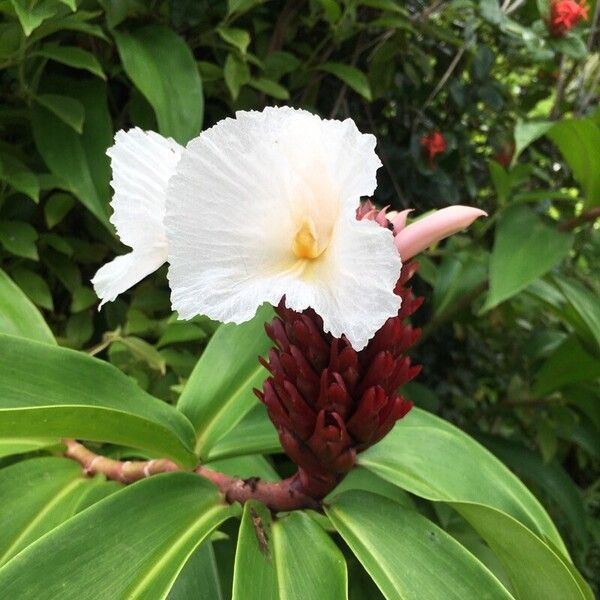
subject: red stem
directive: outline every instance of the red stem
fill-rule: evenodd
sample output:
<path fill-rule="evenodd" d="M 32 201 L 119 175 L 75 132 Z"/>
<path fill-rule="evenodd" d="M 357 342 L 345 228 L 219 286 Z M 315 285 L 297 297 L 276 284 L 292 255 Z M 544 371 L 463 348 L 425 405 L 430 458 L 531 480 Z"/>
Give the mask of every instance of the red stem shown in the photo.
<path fill-rule="evenodd" d="M 249 500 L 258 500 L 275 512 L 284 512 L 304 508 L 321 509 L 321 503 L 305 493 L 297 475 L 278 482 L 264 482 L 256 478 L 243 479 L 227 475 L 199 465 L 193 472 L 211 481 L 219 490 L 228 503 L 238 502 L 242 504 Z M 178 465 L 167 459 L 157 459 L 146 461 L 118 461 L 95 453 L 73 439 L 62 440 L 67 448 L 63 455 L 78 462 L 86 475 L 91 476 L 100 473 L 108 479 L 128 484 L 155 474 L 182 470 Z"/>

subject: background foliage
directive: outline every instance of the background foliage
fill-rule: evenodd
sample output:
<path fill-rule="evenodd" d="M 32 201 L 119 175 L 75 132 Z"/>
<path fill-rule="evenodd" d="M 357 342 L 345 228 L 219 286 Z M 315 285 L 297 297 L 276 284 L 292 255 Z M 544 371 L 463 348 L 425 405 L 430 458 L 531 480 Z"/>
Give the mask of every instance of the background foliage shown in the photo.
<path fill-rule="evenodd" d="M 600 114 L 596 104 L 600 73 L 596 4 L 590 6 L 590 22 L 559 39 L 548 36 L 545 23 L 550 6 L 542 0 L 397 2 L 393 0 L 303 0 L 273 1 L 0 0 L 0 56 L 0 301 L 4 302 L 2 332 L 17 333 L 21 326 L 112 363 L 152 395 L 174 404 L 217 325 L 203 318 L 179 323 L 171 313 L 164 269 L 100 311 L 88 280 L 105 260 L 122 251 L 109 222 L 110 170 L 105 152 L 115 131 L 135 125 L 171 136 L 182 144 L 233 111 L 283 103 L 305 107 L 327 117 L 353 117 L 361 130 L 376 133 L 383 163 L 375 202 L 397 209 L 412 207 L 418 213 L 450 204 L 473 204 L 490 212 L 487 221 L 422 256 L 417 289 L 428 300 L 416 319 L 425 330 L 414 360 L 424 364 L 424 373 L 405 392 L 419 406 L 443 416 L 478 439 L 521 477 L 549 511 L 567 543 L 576 564 L 598 592 L 600 565 L 600 386 L 600 229 L 594 223 L 600 208 Z M 486 549 L 463 519 L 438 503 L 422 509 L 449 533 L 483 557 Z M 26 324 L 10 319 L 12 281 L 39 307 L 53 334 L 33 316 Z M 424 157 L 419 139 L 432 131 L 441 131 L 448 147 L 431 162 Z M 227 543 L 214 541 L 215 552 L 226 562 L 233 559 Z M 228 454 L 206 435 L 206 457 Z M 235 391 L 216 381 L 215 390 L 235 399 Z M 363 583 L 357 566 L 354 593 L 360 598 Z M 343 524 L 343 502 L 329 517 Z M 159 454 L 170 446 L 167 441 L 146 449 Z M 308 525 L 301 518 L 281 539 Z M 282 475 L 290 465 L 278 458 L 274 464 Z M 160 407 L 152 406 L 152 423 L 160 423 Z M 127 446 L 128 439 L 109 439 Z"/>

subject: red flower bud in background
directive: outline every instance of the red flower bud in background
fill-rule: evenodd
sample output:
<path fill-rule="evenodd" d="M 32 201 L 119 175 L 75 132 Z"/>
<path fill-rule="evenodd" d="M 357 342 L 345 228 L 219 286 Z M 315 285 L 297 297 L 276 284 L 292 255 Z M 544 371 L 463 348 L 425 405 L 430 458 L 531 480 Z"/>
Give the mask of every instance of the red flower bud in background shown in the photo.
<path fill-rule="evenodd" d="M 505 168 L 508 168 L 512 161 L 514 155 L 515 149 L 515 144 L 512 142 L 504 142 L 494 157 L 495 161 Z"/>
<path fill-rule="evenodd" d="M 270 373 L 261 391 L 254 390 L 266 407 L 270 418 L 278 431 L 281 444 L 288 455 L 298 466 L 297 481 L 305 493 L 315 498 L 323 498 L 355 464 L 356 454 L 377 442 L 390 431 L 396 421 L 406 415 L 413 405 L 397 392 L 399 387 L 414 378 L 420 371 L 420 366 L 413 366 L 406 353 L 421 333 L 404 322 L 421 304 L 424 298 L 415 298 L 406 285 L 417 270 L 417 262 L 403 265 L 401 274 L 394 291 L 403 299 L 397 317 L 390 318 L 361 351 L 356 352 L 345 338 L 335 338 L 323 331 L 321 319 L 311 308 L 300 313 L 285 308 L 283 300 L 276 311 L 277 315 L 265 329 L 275 345 L 263 363 Z M 369 218 L 386 227 L 391 227 L 384 211 L 377 211 L 369 202 L 357 210 L 358 218 Z"/>
<path fill-rule="evenodd" d="M 422 136 L 420 140 L 420 144 L 425 155 L 428 159 L 430 163 L 434 161 L 436 155 L 443 153 L 447 147 L 445 138 L 438 130 L 430 134 Z"/>
<path fill-rule="evenodd" d="M 551 3 L 550 12 L 550 19 L 548 23 L 548 28 L 551 35 L 555 37 L 561 37 L 576 26 L 580 21 L 588 19 L 588 7 L 585 0 L 581 0 L 579 3 L 574 0 L 556 0 Z"/>

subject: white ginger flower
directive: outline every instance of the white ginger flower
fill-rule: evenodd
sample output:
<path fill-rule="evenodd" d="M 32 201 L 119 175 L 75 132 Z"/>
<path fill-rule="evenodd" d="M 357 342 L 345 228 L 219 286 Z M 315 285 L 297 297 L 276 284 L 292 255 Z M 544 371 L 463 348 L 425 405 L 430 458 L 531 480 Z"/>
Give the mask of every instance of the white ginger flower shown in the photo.
<path fill-rule="evenodd" d="M 168 243 L 169 278 L 173 307 L 184 320 L 200 314 L 225 322 L 241 323 L 252 318 L 262 303 L 278 304 L 284 296 L 286 306 L 299 312 L 310 307 L 323 319 L 324 330 L 336 337 L 345 335 L 355 350 L 361 350 L 388 318 L 397 315 L 401 300 L 393 291 L 401 269 L 401 260 L 390 231 L 371 221 L 355 219 L 361 196 L 371 195 L 376 187 L 376 170 L 382 165 L 374 151 L 376 141 L 373 135 L 361 134 L 352 120 L 325 120 L 308 112 L 289 108 L 268 108 L 261 112 L 238 112 L 235 118 L 224 119 L 188 144 L 168 185 L 165 226 Z"/>

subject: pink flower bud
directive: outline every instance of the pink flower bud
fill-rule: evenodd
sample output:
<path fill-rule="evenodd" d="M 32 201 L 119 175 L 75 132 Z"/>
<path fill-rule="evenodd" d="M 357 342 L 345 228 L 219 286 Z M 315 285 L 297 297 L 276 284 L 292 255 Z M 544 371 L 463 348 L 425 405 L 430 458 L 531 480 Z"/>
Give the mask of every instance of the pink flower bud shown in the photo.
<path fill-rule="evenodd" d="M 476 208 L 465 206 L 452 206 L 437 211 L 402 229 L 395 237 L 395 242 L 403 262 L 408 260 L 435 243 L 467 227 L 476 219 L 481 216 L 487 216 L 486 212 Z"/>

